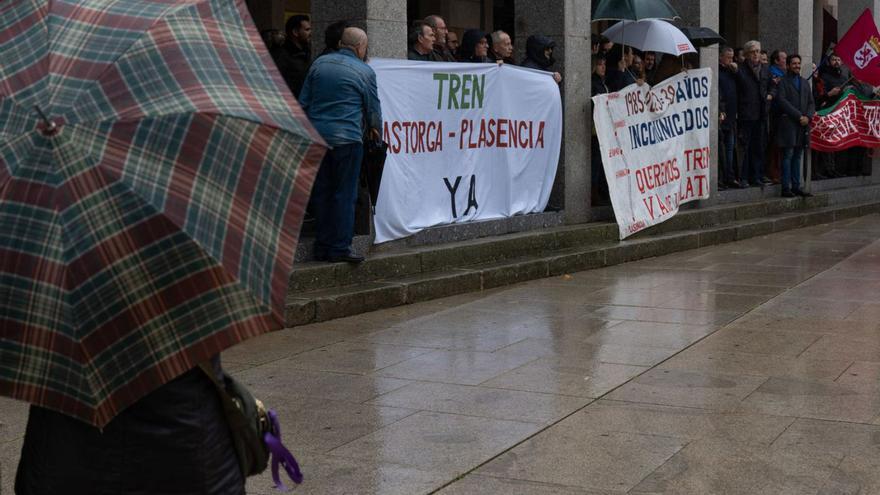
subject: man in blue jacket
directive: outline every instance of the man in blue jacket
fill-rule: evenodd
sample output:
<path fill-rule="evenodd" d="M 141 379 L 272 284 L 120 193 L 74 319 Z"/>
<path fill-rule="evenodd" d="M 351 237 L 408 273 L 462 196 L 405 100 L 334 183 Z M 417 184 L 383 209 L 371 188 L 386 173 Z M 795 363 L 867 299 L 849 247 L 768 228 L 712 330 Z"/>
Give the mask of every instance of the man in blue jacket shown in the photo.
<path fill-rule="evenodd" d="M 377 138 L 382 126 L 382 119 L 375 72 L 366 64 L 368 41 L 366 33 L 359 28 L 349 27 L 344 30 L 338 51 L 321 56 L 312 64 L 300 95 L 300 103 L 314 126 L 331 148 L 323 160 L 312 191 L 312 201 L 316 222 L 315 258 L 322 261 L 359 263 L 365 259 L 351 251 L 357 186 L 363 154 L 364 125 Z"/>

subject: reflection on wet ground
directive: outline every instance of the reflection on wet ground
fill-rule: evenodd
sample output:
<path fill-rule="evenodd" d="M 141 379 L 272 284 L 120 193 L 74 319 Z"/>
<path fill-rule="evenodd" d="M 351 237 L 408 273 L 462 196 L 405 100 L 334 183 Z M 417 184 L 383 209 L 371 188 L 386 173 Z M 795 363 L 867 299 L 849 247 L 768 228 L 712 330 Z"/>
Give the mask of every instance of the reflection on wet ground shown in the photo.
<path fill-rule="evenodd" d="M 281 414 L 285 438 L 301 460 L 307 481 L 297 493 L 332 494 L 576 494 L 819 494 L 880 493 L 880 216 L 870 216 L 473 294 L 469 294 L 278 332 L 245 343 L 224 353 L 224 365 Z M 3 399 L 0 403 L 0 454 L 3 493 L 9 493 L 26 418 L 26 406 Z M 249 480 L 249 494 L 273 494 L 268 474 Z"/>

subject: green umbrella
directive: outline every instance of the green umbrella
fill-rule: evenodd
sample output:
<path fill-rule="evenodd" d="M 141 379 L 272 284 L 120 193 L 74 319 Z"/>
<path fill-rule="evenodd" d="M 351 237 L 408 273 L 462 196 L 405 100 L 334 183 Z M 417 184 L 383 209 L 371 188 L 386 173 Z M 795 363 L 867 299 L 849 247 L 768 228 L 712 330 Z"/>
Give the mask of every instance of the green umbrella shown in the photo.
<path fill-rule="evenodd" d="M 680 17 L 675 10 L 666 0 L 599 0 L 594 6 L 592 18 L 593 21 L 608 20 L 637 20 L 654 18 L 665 19 L 674 19 Z"/>

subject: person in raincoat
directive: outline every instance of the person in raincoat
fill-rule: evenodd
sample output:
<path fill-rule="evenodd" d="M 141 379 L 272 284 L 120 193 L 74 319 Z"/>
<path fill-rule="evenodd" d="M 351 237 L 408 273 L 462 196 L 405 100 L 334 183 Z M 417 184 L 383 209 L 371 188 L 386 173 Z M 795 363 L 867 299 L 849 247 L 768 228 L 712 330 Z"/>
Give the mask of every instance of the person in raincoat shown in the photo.
<path fill-rule="evenodd" d="M 31 407 L 15 483 L 15 494 L 23 495 L 245 495 L 244 480 L 219 396 L 213 382 L 200 368 L 194 368 L 157 389 L 124 410 L 101 429 L 66 415 L 36 406 Z M 223 376 L 218 355 L 210 361 L 219 380 Z"/>
<path fill-rule="evenodd" d="M 555 63 L 553 56 L 553 52 L 555 48 L 555 42 L 546 36 L 536 35 L 532 35 L 527 39 L 526 46 L 526 56 L 520 65 L 524 67 L 546 71 L 550 71 Z M 561 73 L 553 71 L 553 77 L 556 82 L 560 83 L 562 79 Z"/>

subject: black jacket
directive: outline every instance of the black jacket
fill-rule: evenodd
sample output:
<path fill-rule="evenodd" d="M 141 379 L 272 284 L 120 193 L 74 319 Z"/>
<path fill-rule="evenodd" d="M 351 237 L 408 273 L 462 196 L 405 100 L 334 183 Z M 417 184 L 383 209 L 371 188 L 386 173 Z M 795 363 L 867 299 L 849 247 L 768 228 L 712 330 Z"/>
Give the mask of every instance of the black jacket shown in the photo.
<path fill-rule="evenodd" d="M 546 36 L 536 35 L 532 35 L 528 37 L 526 44 L 526 58 L 522 61 L 521 66 L 529 68 L 550 71 L 556 60 L 553 57 L 547 58 L 544 53 L 547 48 L 555 48 L 555 42 Z"/>
<path fill-rule="evenodd" d="M 737 118 L 738 106 L 737 81 L 737 73 L 731 69 L 719 65 L 719 111 L 725 113 L 725 119 L 721 126 L 722 129 L 727 130 L 732 129 Z"/>
<path fill-rule="evenodd" d="M 738 104 L 738 121 L 749 121 L 762 120 L 767 117 L 767 99 L 769 79 L 769 68 L 763 64 L 759 65 L 758 74 L 755 74 L 748 61 L 739 65 L 737 76 Z"/>
<path fill-rule="evenodd" d="M 270 52 L 277 67 L 294 96 L 298 98 L 303 85 L 310 65 L 311 59 L 310 47 L 300 48 L 288 39 L 283 46 L 274 49 Z"/>
<path fill-rule="evenodd" d="M 457 62 L 456 58 L 446 46 L 442 44 L 434 43 L 434 54 L 435 60 L 445 62 Z"/>
<path fill-rule="evenodd" d="M 824 65 L 819 69 L 818 84 L 814 84 L 814 98 L 818 108 L 822 109 L 832 105 L 841 95 L 842 91 L 848 87 L 849 74 L 841 68 L 836 69 L 828 65 Z M 841 88 L 841 92 L 831 98 L 827 93 L 836 87 Z"/>
<path fill-rule="evenodd" d="M 14 491 L 19 495 L 244 495 L 244 482 L 217 391 L 213 383 L 199 368 L 195 368 L 154 391 L 123 411 L 101 430 L 71 417 L 35 406 L 31 407 Z M 222 377 L 218 359 L 214 359 L 215 371 Z"/>
<path fill-rule="evenodd" d="M 421 61 L 443 61 L 437 53 L 438 52 L 432 51 L 426 54 L 422 54 L 417 51 L 412 45 L 408 50 L 407 56 L 408 60 Z"/>
<path fill-rule="evenodd" d="M 779 84 L 776 99 L 780 114 L 776 125 L 776 143 L 780 148 L 793 147 L 806 147 L 809 141 L 808 137 L 809 127 L 801 126 L 799 120 L 802 115 L 811 119 L 815 112 L 815 106 L 812 92 L 809 82 L 798 75 L 786 74 Z M 795 85 L 795 79 L 800 79 L 800 90 Z"/>

